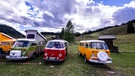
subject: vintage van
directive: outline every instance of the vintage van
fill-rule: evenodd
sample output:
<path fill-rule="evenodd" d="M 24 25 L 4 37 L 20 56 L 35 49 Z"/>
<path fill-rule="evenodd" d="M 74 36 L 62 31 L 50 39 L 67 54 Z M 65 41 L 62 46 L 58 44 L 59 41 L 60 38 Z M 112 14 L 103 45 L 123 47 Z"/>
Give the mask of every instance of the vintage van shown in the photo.
<path fill-rule="evenodd" d="M 112 58 L 110 56 L 110 51 L 107 46 L 105 42 L 101 40 L 83 40 L 85 41 L 80 41 L 80 44 L 78 48 L 79 55 L 82 55 L 84 57 L 84 61 L 87 62 L 102 63 L 112 63 Z"/>
<path fill-rule="evenodd" d="M 44 58 L 42 58 L 46 61 L 64 61 L 67 55 L 68 51 L 68 42 L 64 40 L 52 40 L 48 41 L 45 47 L 44 52 Z"/>
<path fill-rule="evenodd" d="M 38 55 L 44 51 L 45 44 L 46 42 L 46 38 L 44 37 L 35 30 L 27 30 L 26 34 L 27 32 L 26 38 L 17 39 L 17 40 L 12 47 L 10 51 L 9 55 L 6 56 L 7 59 L 12 60 L 20 60 L 29 59 L 33 59 L 37 57 L 37 55 Z"/>
<path fill-rule="evenodd" d="M 0 54 L 6 54 L 7 52 L 7 55 L 12 46 L 15 41 L 16 40 L 3 40 L 5 41 L 1 41 L 0 44 Z"/>
<path fill-rule="evenodd" d="M 43 53 L 43 49 L 45 44 L 43 44 L 38 42 L 34 39 L 18 39 L 14 44 L 12 47 L 10 52 L 9 55 L 6 56 L 7 59 L 12 60 L 22 60 L 30 58 L 34 58 L 32 59 L 36 58 L 36 56 L 40 54 L 42 51 Z"/>
<path fill-rule="evenodd" d="M 0 56 L 3 57 L 1 56 L 6 56 L 6 54 L 8 54 L 13 44 L 13 43 L 17 40 L 8 35 L 4 33 L 0 32 Z"/>

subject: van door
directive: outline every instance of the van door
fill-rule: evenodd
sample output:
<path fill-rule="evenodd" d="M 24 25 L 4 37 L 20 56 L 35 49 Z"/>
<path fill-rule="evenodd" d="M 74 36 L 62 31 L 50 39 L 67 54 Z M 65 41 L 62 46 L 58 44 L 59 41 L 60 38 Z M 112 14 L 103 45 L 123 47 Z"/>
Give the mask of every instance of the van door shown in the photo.
<path fill-rule="evenodd" d="M 89 60 L 91 56 L 92 52 L 90 47 L 88 42 L 87 44 L 86 42 L 85 47 L 85 53 L 87 60 Z"/>
<path fill-rule="evenodd" d="M 81 43 L 80 48 L 79 46 L 80 52 L 83 56 L 84 55 L 85 47 L 85 43 Z"/>

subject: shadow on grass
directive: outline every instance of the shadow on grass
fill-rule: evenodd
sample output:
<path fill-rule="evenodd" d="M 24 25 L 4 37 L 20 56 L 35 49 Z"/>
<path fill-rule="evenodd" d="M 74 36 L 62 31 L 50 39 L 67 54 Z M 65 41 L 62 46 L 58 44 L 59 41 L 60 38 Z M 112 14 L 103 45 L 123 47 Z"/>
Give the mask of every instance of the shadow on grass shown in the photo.
<path fill-rule="evenodd" d="M 105 64 L 97 63 L 95 63 L 89 62 L 88 64 L 92 66 L 94 68 L 99 68 L 110 69 L 110 70 L 112 69 Z"/>
<path fill-rule="evenodd" d="M 43 61 L 43 64 L 46 65 L 60 65 L 64 63 L 65 62 L 55 61 Z"/>

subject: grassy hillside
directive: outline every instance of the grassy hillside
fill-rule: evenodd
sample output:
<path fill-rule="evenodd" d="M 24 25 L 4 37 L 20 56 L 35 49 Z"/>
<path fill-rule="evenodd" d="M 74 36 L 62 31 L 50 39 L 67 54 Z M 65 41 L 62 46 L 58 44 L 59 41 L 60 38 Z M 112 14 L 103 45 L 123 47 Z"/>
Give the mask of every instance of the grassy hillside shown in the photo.
<path fill-rule="evenodd" d="M 121 35 L 116 35 L 116 40 L 114 40 L 114 45 L 115 45 L 119 47 L 119 51 L 122 52 L 135 52 L 135 33 L 131 34 Z"/>
<path fill-rule="evenodd" d="M 103 31 L 99 32 L 99 35 L 109 35 L 107 34 L 120 35 L 128 33 L 127 32 L 127 25 L 122 25 L 124 26 L 115 27 L 107 29 Z"/>
<path fill-rule="evenodd" d="M 127 25 L 124 25 L 116 27 L 106 29 L 102 31 L 94 33 L 94 35 L 110 35 L 108 34 L 115 35 L 122 35 L 127 34 Z M 135 30 L 135 23 L 133 25 Z"/>
<path fill-rule="evenodd" d="M 0 32 L 2 32 L 14 38 L 21 38 L 25 37 L 25 36 L 13 28 L 9 26 L 1 24 L 0 25 Z"/>

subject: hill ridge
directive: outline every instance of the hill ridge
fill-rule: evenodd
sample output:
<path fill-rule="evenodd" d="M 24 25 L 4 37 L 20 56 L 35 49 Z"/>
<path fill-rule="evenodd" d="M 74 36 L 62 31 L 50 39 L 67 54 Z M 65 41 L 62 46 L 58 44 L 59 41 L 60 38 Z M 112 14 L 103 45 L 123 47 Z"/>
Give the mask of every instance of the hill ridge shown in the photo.
<path fill-rule="evenodd" d="M 0 24 L 0 32 L 2 32 L 14 38 L 24 38 L 25 36 L 13 28 L 4 24 Z"/>

